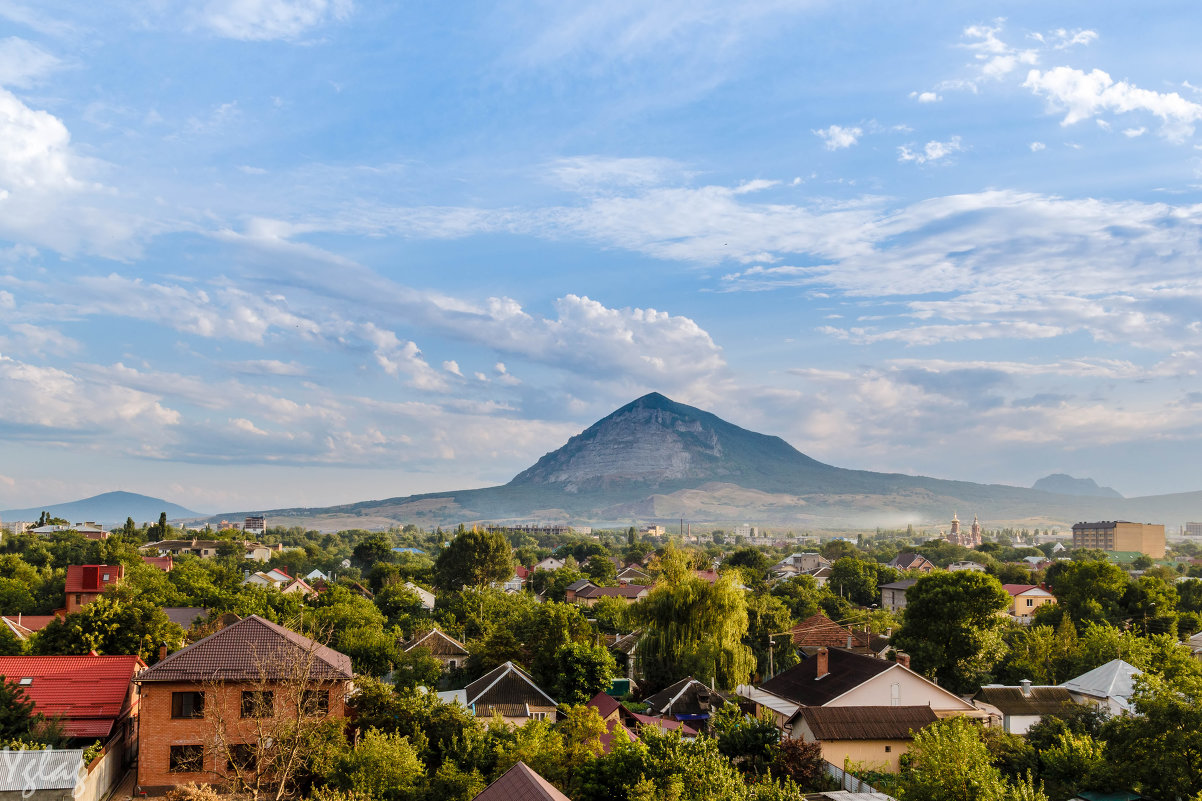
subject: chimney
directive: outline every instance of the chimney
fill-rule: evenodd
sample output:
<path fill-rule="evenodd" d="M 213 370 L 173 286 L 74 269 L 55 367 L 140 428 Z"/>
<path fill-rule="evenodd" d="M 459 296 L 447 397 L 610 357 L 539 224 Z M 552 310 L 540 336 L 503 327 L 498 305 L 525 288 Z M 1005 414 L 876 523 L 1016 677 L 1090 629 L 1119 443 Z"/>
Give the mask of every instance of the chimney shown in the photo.
<path fill-rule="evenodd" d="M 1031 680 L 1027 679 L 1020 680 L 1020 685 L 1023 696 L 1030 697 L 1031 693 L 1031 688 L 1032 684 Z"/>
<path fill-rule="evenodd" d="M 160 646 L 159 653 L 159 662 L 165 659 L 167 655 L 167 647 L 165 644 Z"/>
<path fill-rule="evenodd" d="M 820 679 L 829 674 L 829 653 L 827 647 L 823 647 L 818 649 L 816 656 L 817 662 L 816 679 Z"/>
<path fill-rule="evenodd" d="M 896 654 L 896 662 L 903 667 L 908 668 L 910 667 L 910 655 L 906 653 L 898 651 Z"/>

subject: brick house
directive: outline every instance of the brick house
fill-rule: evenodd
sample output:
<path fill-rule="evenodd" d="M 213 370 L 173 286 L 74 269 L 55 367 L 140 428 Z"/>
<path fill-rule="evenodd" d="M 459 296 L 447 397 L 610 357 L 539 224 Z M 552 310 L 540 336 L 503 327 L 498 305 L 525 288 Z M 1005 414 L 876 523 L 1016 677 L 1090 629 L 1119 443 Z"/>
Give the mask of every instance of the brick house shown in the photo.
<path fill-rule="evenodd" d="M 79 611 L 82 607 L 96 600 L 108 586 L 120 583 L 124 576 L 124 565 L 68 565 L 65 588 L 65 609 L 68 614 Z"/>
<path fill-rule="evenodd" d="M 354 677 L 349 657 L 270 621 L 253 614 L 171 655 L 139 675 L 135 681 L 142 687 L 137 785 L 152 793 L 189 782 L 218 783 L 230 774 L 230 762 L 264 739 L 264 726 L 277 722 L 279 726 L 300 725 L 308 719 L 346 716 L 345 700 Z"/>

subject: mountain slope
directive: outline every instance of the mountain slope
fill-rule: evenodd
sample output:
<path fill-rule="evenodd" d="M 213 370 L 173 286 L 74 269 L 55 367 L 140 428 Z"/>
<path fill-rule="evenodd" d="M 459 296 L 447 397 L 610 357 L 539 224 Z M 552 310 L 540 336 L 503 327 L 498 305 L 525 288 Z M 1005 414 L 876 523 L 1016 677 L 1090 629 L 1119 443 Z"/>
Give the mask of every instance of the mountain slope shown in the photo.
<path fill-rule="evenodd" d="M 797 529 L 890 526 L 950 519 L 952 511 L 978 515 L 991 523 L 1029 521 L 1042 525 L 1087 519 L 1136 519 L 1174 523 L 1187 519 L 1202 519 L 1202 492 L 1145 498 L 1089 497 L 1017 487 L 846 469 L 816 461 L 777 437 L 745 430 L 710 413 L 652 393 L 614 411 L 501 486 L 393 498 L 318 509 L 283 509 L 266 512 L 273 524 L 375 528 L 410 522 L 426 526 L 479 522 L 571 522 L 597 525 L 676 520 L 722 523 L 750 521 L 766 526 Z"/>
<path fill-rule="evenodd" d="M 1059 473 L 1050 475 L 1036 481 L 1032 488 L 1038 490 L 1066 495 L 1072 495 L 1090 497 L 1122 498 L 1123 496 L 1112 488 L 1099 486 L 1092 478 L 1075 478 L 1066 474 Z"/>
<path fill-rule="evenodd" d="M 11 521 L 36 521 L 44 510 L 54 517 L 66 519 L 73 523 L 91 521 L 110 526 L 122 524 L 128 516 L 140 523 L 157 521 L 160 514 L 165 511 L 169 519 L 197 517 L 197 513 L 178 505 L 159 499 L 135 493 L 115 491 L 76 501 L 35 507 L 0 511 L 0 520 Z"/>

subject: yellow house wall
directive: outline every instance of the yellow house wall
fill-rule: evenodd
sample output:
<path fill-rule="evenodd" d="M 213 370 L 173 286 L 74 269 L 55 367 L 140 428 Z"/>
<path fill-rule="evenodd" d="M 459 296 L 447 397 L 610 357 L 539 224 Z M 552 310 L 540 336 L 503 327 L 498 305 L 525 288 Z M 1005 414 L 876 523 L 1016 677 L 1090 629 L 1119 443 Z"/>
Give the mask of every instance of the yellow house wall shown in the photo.
<path fill-rule="evenodd" d="M 849 740 L 847 741 L 827 741 L 821 743 L 823 759 L 841 768 L 845 765 L 845 760 L 853 767 L 896 774 L 899 770 L 899 758 L 901 754 L 908 752 L 909 741 L 867 741 Z M 887 746 L 891 751 L 886 752 Z"/>
<path fill-rule="evenodd" d="M 1057 602 L 1054 597 L 1042 596 L 1027 596 L 1019 595 L 1012 598 L 1011 614 L 1016 617 L 1031 617 L 1043 605 Z M 1033 601 L 1033 605 L 1029 606 L 1026 603 L 1028 599 Z"/>

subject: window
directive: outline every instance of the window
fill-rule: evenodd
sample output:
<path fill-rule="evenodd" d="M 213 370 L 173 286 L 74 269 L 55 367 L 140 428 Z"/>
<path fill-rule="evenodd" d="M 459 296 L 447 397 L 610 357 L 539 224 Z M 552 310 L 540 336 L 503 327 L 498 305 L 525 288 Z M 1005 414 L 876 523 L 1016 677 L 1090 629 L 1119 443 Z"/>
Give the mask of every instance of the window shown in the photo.
<path fill-rule="evenodd" d="M 324 716 L 329 714 L 329 691 L 324 690 L 304 690 L 302 696 L 302 710 L 303 714 L 311 716 Z"/>
<path fill-rule="evenodd" d="M 541 721 L 547 718 L 547 712 L 531 712 L 531 719 Z"/>
<path fill-rule="evenodd" d="M 169 765 L 169 772 L 194 773 L 203 771 L 203 746 L 198 744 L 191 745 L 176 745 L 170 746 Z"/>
<path fill-rule="evenodd" d="M 453 670 L 456 669 L 456 660 L 449 660 L 448 665 L 449 669 Z"/>
<path fill-rule="evenodd" d="M 1035 604 L 1034 603 L 1033 599 L 1029 598 L 1024 600 L 1026 600 L 1026 605 L 1027 607 L 1031 607 Z"/>
<path fill-rule="evenodd" d="M 887 744 L 884 748 L 885 753 L 890 753 L 891 751 L 891 746 Z"/>
<path fill-rule="evenodd" d="M 894 682 L 891 686 L 891 706 L 900 706 L 900 684 Z"/>
<path fill-rule="evenodd" d="M 80 604 L 82 599 L 82 595 L 80 593 L 76 593 L 74 596 L 74 601 L 76 605 Z"/>
<path fill-rule="evenodd" d="M 172 718 L 203 718 L 205 696 L 203 692 L 172 692 Z"/>
<path fill-rule="evenodd" d="M 256 748 L 251 744 L 239 744 L 230 746 L 227 763 L 227 770 L 232 771 L 236 769 L 244 772 L 253 769 L 256 763 Z"/>
<path fill-rule="evenodd" d="M 246 718 L 263 718 L 271 716 L 274 710 L 274 699 L 272 691 L 241 691 L 241 717 Z"/>

